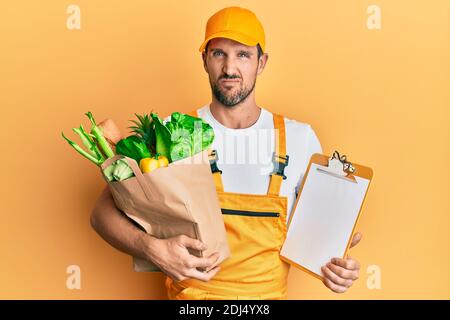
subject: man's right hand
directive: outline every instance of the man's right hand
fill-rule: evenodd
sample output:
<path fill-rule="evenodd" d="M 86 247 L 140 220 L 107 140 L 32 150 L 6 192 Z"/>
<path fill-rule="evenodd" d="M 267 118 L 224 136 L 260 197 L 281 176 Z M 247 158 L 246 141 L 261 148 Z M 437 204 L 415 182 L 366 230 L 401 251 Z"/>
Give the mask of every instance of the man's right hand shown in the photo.
<path fill-rule="evenodd" d="M 150 238 L 152 243 L 147 246 L 148 250 L 147 254 L 149 260 L 168 276 L 177 282 L 189 279 L 197 279 L 203 281 L 208 281 L 215 276 L 220 269 L 220 266 L 214 266 L 219 257 L 219 253 L 215 252 L 208 257 L 204 257 L 200 258 L 190 254 L 187 248 L 190 248 L 201 251 L 206 250 L 207 247 L 201 241 L 182 235 L 166 239 L 158 239 L 145 234 Z M 196 269 L 203 268 L 208 271 L 203 272 Z"/>

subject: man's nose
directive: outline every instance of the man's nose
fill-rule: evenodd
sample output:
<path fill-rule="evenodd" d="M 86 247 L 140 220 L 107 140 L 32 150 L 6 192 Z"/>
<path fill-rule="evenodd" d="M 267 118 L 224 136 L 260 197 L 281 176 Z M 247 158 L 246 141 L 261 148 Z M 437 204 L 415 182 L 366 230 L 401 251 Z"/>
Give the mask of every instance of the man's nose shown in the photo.
<path fill-rule="evenodd" d="M 224 62 L 223 65 L 222 71 L 224 74 L 225 75 L 231 76 L 237 74 L 236 69 L 236 65 L 234 61 L 228 57 Z"/>

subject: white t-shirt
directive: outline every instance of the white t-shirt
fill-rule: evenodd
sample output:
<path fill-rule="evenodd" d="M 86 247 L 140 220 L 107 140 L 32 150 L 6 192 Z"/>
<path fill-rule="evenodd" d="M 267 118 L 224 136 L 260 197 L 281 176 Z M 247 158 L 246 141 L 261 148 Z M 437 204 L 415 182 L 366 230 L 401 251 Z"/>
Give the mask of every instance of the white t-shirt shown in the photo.
<path fill-rule="evenodd" d="M 222 173 L 224 192 L 230 192 L 250 194 L 267 194 L 270 178 L 270 173 L 274 171 L 273 156 L 275 140 L 273 117 L 272 113 L 262 107 L 259 119 L 251 127 L 243 129 L 231 129 L 224 126 L 214 118 L 209 109 L 209 104 L 197 110 L 199 116 L 211 125 L 214 130 L 215 138 L 211 148 L 217 150 L 218 158 L 217 164 Z M 315 153 L 323 153 L 319 140 L 310 125 L 285 118 L 286 136 L 286 152 L 289 157 L 289 163 L 284 172 L 288 179 L 282 181 L 280 194 L 288 198 L 288 220 L 296 197 L 296 193 L 305 173 L 311 155 Z"/>

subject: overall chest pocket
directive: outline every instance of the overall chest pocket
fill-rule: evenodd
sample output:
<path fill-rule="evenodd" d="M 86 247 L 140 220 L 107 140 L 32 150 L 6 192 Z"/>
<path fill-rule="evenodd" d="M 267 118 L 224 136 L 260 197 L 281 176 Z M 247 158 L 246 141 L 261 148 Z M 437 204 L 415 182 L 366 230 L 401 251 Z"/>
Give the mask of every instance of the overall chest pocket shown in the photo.
<path fill-rule="evenodd" d="M 226 229 L 229 243 L 232 250 L 232 255 L 236 256 L 238 251 L 246 255 L 255 255 L 272 249 L 277 247 L 281 231 L 278 226 L 279 226 L 280 213 L 276 212 L 262 211 L 255 211 L 241 210 L 222 208 L 222 213 Z"/>
<path fill-rule="evenodd" d="M 238 281 L 242 283 L 251 283 L 264 282 L 270 280 L 265 278 L 270 276 L 272 271 L 276 266 L 278 259 L 280 238 L 282 235 L 279 225 L 280 213 L 268 211 L 252 211 L 236 209 L 222 208 L 222 212 L 226 229 L 229 246 L 231 250 L 231 257 L 224 262 L 221 266 L 224 271 L 219 273 L 216 277 L 220 280 L 227 281 Z M 226 270 L 233 270 L 233 272 L 225 272 Z"/>

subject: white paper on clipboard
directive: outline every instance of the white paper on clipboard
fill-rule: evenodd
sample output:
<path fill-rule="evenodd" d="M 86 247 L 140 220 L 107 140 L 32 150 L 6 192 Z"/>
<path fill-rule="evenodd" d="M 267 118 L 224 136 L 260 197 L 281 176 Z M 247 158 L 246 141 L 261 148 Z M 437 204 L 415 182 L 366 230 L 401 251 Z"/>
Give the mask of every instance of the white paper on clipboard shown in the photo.
<path fill-rule="evenodd" d="M 367 179 L 359 176 L 355 173 L 354 177 L 357 181 L 351 181 L 347 179 L 321 171 L 325 167 L 315 163 L 311 163 L 309 170 L 290 222 L 286 239 L 279 255 L 289 262 L 311 272 L 317 277 L 322 278 L 321 267 L 327 263 L 333 257 L 344 257 L 345 253 L 367 191 L 371 177 Z"/>

